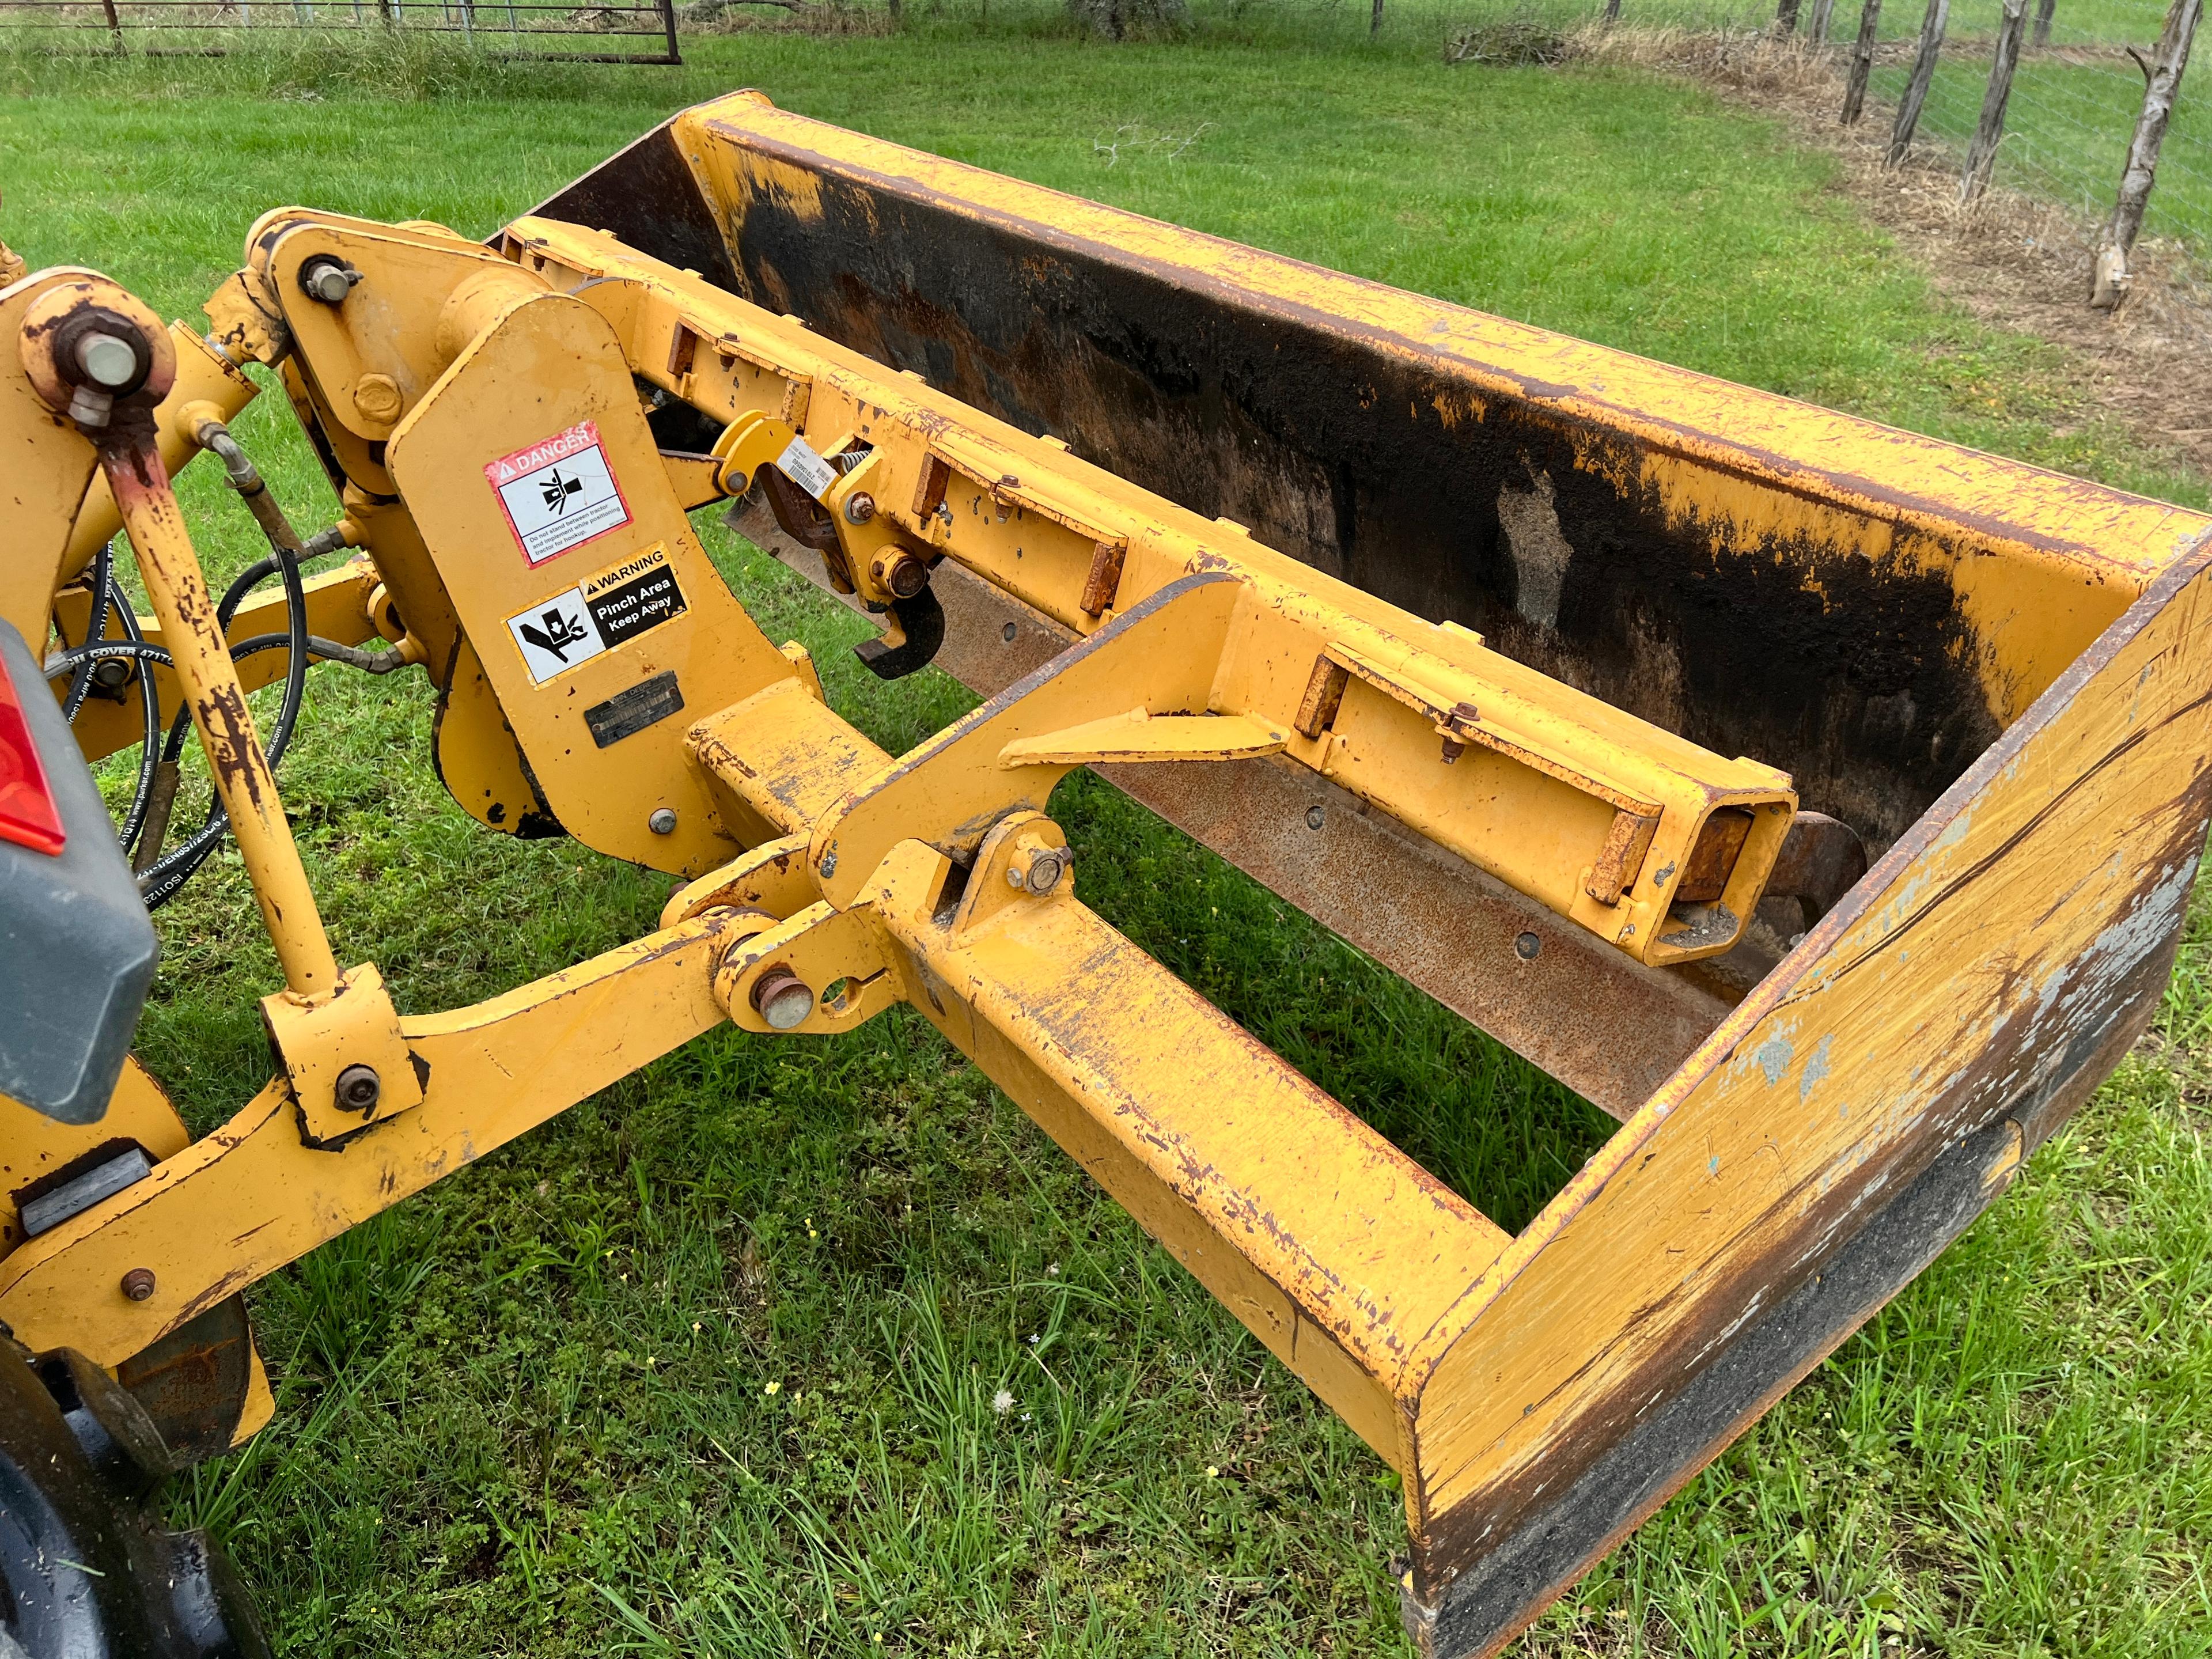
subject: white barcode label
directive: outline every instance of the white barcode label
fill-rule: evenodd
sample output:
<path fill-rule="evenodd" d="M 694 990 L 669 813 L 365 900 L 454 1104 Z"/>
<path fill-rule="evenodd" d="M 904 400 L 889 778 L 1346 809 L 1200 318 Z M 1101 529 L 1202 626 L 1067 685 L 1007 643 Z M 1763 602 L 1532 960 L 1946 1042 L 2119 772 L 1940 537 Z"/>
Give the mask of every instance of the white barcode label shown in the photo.
<path fill-rule="evenodd" d="M 779 470 L 818 501 L 839 477 L 836 470 L 801 437 L 794 437 L 775 463 Z"/>

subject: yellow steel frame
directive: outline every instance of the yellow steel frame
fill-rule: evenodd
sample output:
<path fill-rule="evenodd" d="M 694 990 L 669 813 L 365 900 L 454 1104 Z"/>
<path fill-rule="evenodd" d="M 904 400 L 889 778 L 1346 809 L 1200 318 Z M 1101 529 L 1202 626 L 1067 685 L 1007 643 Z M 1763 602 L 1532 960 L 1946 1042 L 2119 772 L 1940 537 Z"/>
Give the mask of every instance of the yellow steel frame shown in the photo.
<path fill-rule="evenodd" d="M 2110 653 L 2137 690 L 2033 703 L 2009 763 L 2048 781 L 2082 744 L 2112 755 L 2095 785 L 2046 810 L 2021 795 L 1899 845 L 1869 881 L 1888 908 L 1845 907 L 1734 1015 L 1528 1231 L 1511 1238 L 1151 960 L 1081 902 L 1047 797 L 1077 765 L 1278 760 L 1329 779 L 1646 967 L 1727 950 L 1756 904 L 1796 807 L 1789 779 L 1756 760 L 1721 757 L 1269 550 L 1234 523 L 1204 519 L 588 228 L 526 218 L 492 251 L 444 232 L 286 209 L 255 226 L 247 265 L 211 302 L 219 346 L 179 332 L 177 385 L 133 440 L 88 443 L 2 374 L 0 418 L 34 445 L 27 550 L 0 589 L 9 620 L 43 638 L 55 594 L 118 520 L 130 535 L 287 975 L 264 1007 L 282 1069 L 228 1125 L 187 1146 L 131 1074 L 118 1108 L 163 1159 L 150 1176 L 0 1256 L 0 1320 L 33 1347 L 70 1346 L 112 1367 L 304 1252 L 718 1024 L 804 1036 L 847 1029 L 903 1000 L 967 1053 L 1402 1474 L 1417 1554 L 1408 1595 L 1432 1610 L 1465 1562 L 1461 1540 L 1557 1455 L 1603 1391 L 1630 1389 L 1686 1316 L 1665 1298 L 1824 1212 L 1826 1174 L 1887 1156 L 1917 1120 L 1909 1102 L 1777 1127 L 1770 1090 L 1806 1099 L 1858 1058 L 1917 1079 L 1943 1050 L 1948 981 L 1884 943 L 1919 920 L 1932 958 L 2007 919 L 1941 903 L 1998 846 L 2056 865 L 2089 843 L 2148 847 L 2172 826 L 2118 808 L 2126 781 L 2202 747 L 2191 623 L 2203 604 L 2200 555 L 2121 619 Z M 341 973 L 329 950 L 163 470 L 190 454 L 187 404 L 242 404 L 252 360 L 272 365 L 345 474 L 345 538 L 363 552 L 312 601 L 339 638 L 392 637 L 444 688 L 439 760 L 459 799 L 497 828 L 549 811 L 587 843 L 689 876 L 653 934 L 468 1010 L 401 1016 L 370 963 Z M 887 755 L 827 707 L 802 651 L 773 647 L 714 576 L 684 514 L 707 495 L 744 493 L 777 467 L 819 503 L 830 576 L 896 629 L 915 574 L 951 562 L 1071 633 L 1073 647 L 907 756 Z M 579 669 L 537 680 L 503 624 L 587 572 L 513 556 L 481 477 L 485 461 L 586 422 L 623 479 L 627 530 L 605 556 L 664 560 L 686 595 L 681 619 Z M 673 678 L 684 718 L 591 747 L 582 709 L 647 675 Z M 725 426 L 714 457 L 659 457 L 630 386 L 635 374 Z M 2113 880 L 2081 876 L 2043 915 L 2038 964 L 2094 950 Z M 303 300 L 301 271 L 319 258 L 359 271 L 374 309 Z M 1678 903 L 1673 887 L 1723 825 L 1739 848 L 1709 896 Z M 0 290 L 0 325 L 88 281 L 67 272 Z M 2023 1108 L 1981 1178 L 2001 1185 L 2039 1127 Z M 333 1079 L 366 1064 L 385 1081 L 374 1108 L 348 1115 Z M 112 710 L 85 738 L 93 754 L 129 739 Z M 15 1132 L 76 1146 L 0 1103 Z M 124 1295 L 125 1276 L 152 1266 L 151 1293 Z M 2142 953 L 2099 970 L 2120 984 Z"/>

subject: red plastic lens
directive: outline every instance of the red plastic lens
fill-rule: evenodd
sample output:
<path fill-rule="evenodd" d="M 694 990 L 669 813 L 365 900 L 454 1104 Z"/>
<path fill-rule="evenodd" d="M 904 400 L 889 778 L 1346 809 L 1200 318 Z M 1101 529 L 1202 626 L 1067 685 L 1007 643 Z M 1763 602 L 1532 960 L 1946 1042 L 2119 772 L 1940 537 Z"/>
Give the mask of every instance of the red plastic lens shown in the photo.
<path fill-rule="evenodd" d="M 46 854 L 59 855 L 65 843 L 65 836 L 40 757 L 34 745 L 21 699 L 9 673 L 4 658 L 0 659 L 0 837 Z"/>

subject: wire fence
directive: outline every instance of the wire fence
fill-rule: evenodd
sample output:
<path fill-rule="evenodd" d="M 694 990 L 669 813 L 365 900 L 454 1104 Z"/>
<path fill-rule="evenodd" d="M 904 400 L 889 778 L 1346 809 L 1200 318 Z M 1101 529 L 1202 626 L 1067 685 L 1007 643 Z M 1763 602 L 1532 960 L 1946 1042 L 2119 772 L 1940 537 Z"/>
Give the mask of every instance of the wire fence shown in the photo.
<path fill-rule="evenodd" d="M 2087 221 L 2109 214 L 2144 96 L 2148 64 L 2165 15 L 2157 0 L 2059 0 L 2055 8 L 2032 13 L 2027 40 L 2012 82 L 1996 173 L 1998 182 L 2059 202 Z M 2212 100 L 2191 95 L 2186 76 L 2160 154 L 2145 231 L 2212 249 Z M 2001 13 L 1997 0 L 1966 0 L 1956 6 L 1919 121 L 1923 140 L 1964 148 L 1980 117 Z M 1869 83 L 1871 96 L 1893 106 L 1907 82 L 1922 14 L 1916 5 L 1882 17 L 1884 44 Z"/>
<path fill-rule="evenodd" d="M 2027 0 L 2027 17 L 1994 167 L 1995 184 L 2059 205 L 2087 227 L 2111 216 L 2166 18 L 2166 0 Z M 1546 41 L 1593 27 L 1675 30 L 1771 39 L 1794 38 L 1835 66 L 1838 91 L 1860 28 L 1863 0 L 1477 0 L 1455 9 L 1445 36 L 1447 60 L 1544 62 Z M 2212 95 L 2205 91 L 2211 68 L 2183 74 L 2160 149 L 2142 231 L 2181 245 L 2200 261 L 2212 253 Z M 1950 0 L 1942 44 L 1913 137 L 1916 154 L 1948 151 L 1960 167 L 1981 118 L 1998 41 L 2003 0 Z M 1887 133 L 1908 86 L 1929 0 L 1889 0 L 1879 6 L 1874 64 L 1863 118 L 1868 126 Z M 2212 54 L 2212 41 L 2198 41 L 2196 56 Z M 1794 27 L 1780 20 L 1785 8 L 1795 11 Z"/>
<path fill-rule="evenodd" d="M 579 5 L 572 0 L 0 0 L 0 25 L 15 46 L 217 55 L 264 31 L 318 32 L 385 30 L 399 36 L 443 35 L 509 57 L 605 63 L 680 64 L 678 0 L 619 0 Z"/>
<path fill-rule="evenodd" d="M 0 0 L 0 32 L 64 33 L 79 41 L 159 52 L 223 49 L 230 38 L 266 27 L 450 35 L 505 54 L 639 63 L 679 63 L 679 28 L 720 29 L 764 14 L 789 27 L 928 27 L 999 31 L 1069 26 L 1116 38 L 1157 38 L 1220 31 L 1317 46 L 1438 51 L 1452 62 L 1547 63 L 1570 55 L 1577 31 L 1599 27 L 1778 35 L 1778 12 L 1794 12 L 1790 32 L 1839 68 L 1849 60 L 1866 0 L 611 0 L 603 5 L 568 0 Z M 2087 224 L 2110 213 L 2143 100 L 2150 61 L 2166 16 L 2166 0 L 2027 0 L 2030 17 L 1994 166 L 1995 183 L 2059 204 Z M 2164 141 L 2142 230 L 2212 256 L 2212 104 L 2203 69 L 2184 79 Z M 1980 116 L 1997 40 L 2002 0 L 1949 0 L 1948 26 L 1916 131 L 1918 148 L 1965 151 Z M 1881 7 L 1865 121 L 1887 126 L 1907 84 L 1928 0 L 1887 0 Z"/>

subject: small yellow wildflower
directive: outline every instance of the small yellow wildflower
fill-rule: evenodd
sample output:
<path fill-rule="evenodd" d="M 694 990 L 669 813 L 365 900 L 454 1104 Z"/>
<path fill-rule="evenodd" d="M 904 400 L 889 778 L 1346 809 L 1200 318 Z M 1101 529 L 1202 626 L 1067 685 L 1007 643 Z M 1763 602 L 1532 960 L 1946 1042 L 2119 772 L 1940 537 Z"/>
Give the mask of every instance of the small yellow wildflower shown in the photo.
<path fill-rule="evenodd" d="M 773 1380 L 765 1384 L 763 1393 L 769 1395 L 774 1395 L 780 1391 L 780 1382 Z"/>

